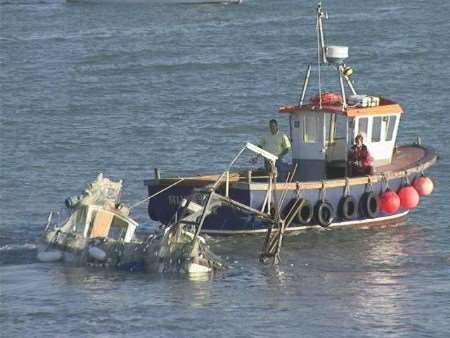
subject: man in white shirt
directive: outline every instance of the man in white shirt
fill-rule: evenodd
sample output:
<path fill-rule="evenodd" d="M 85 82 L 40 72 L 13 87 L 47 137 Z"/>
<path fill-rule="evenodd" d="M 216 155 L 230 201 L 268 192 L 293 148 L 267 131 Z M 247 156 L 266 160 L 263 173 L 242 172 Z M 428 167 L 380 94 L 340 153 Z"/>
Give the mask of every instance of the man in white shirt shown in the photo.
<path fill-rule="evenodd" d="M 279 131 L 277 120 L 273 119 L 269 123 L 270 133 L 266 134 L 261 140 L 259 144 L 260 147 L 274 155 L 278 156 L 278 160 L 276 164 L 279 172 L 283 164 L 282 159 L 288 152 L 291 148 L 291 144 L 288 137 L 283 133 Z M 267 162 L 266 164 L 266 169 L 269 169 Z M 286 166 L 286 164 L 283 165 Z"/>

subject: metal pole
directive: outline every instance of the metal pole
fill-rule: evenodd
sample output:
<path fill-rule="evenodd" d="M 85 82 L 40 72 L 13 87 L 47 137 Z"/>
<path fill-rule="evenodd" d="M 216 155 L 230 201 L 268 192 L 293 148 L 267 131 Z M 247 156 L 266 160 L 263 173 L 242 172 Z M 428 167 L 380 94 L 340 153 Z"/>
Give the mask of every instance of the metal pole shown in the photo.
<path fill-rule="evenodd" d="M 154 168 L 154 176 L 156 180 L 160 180 L 160 169 L 158 168 Z"/>
<path fill-rule="evenodd" d="M 225 192 L 225 196 L 228 197 L 229 197 L 229 171 L 226 171 L 226 179 Z"/>
<path fill-rule="evenodd" d="M 356 92 L 352 83 L 349 77 L 344 75 L 344 79 L 346 80 L 347 84 L 352 92 L 353 95 L 357 95 L 357 92 Z"/>
<path fill-rule="evenodd" d="M 323 64 L 328 64 L 325 51 L 325 41 L 324 37 L 323 26 L 322 17 L 326 17 L 326 13 L 324 12 L 322 8 L 321 3 L 318 4 L 317 13 L 318 26 L 319 32 L 320 47 L 322 59 Z"/>
<path fill-rule="evenodd" d="M 299 106 L 302 107 L 303 105 L 304 99 L 306 92 L 306 91 L 309 81 L 311 70 L 311 65 L 309 64 L 307 68 L 303 85 L 302 91 L 299 102 Z"/>
<path fill-rule="evenodd" d="M 346 134 L 345 151 L 345 177 L 348 177 L 348 152 L 349 134 L 349 122 L 350 122 L 347 117 L 346 128 Z"/>
<path fill-rule="evenodd" d="M 344 111 L 347 106 L 345 89 L 343 79 L 343 77 L 342 70 L 343 72 L 342 65 L 339 65 L 337 70 L 338 70 L 340 86 L 341 90 L 342 100 L 342 108 Z"/>
<path fill-rule="evenodd" d="M 196 230 L 194 236 L 192 240 L 192 243 L 195 243 L 195 241 L 197 238 L 202 228 L 202 227 L 207 215 L 208 215 L 209 207 L 212 200 L 214 194 L 215 194 L 213 190 L 211 188 L 207 201 L 205 205 L 201 216 L 200 221 Z"/>
<path fill-rule="evenodd" d="M 230 163 L 228 167 L 228 172 L 234 164 L 241 154 L 245 151 L 246 147 L 244 146 L 233 159 Z"/>

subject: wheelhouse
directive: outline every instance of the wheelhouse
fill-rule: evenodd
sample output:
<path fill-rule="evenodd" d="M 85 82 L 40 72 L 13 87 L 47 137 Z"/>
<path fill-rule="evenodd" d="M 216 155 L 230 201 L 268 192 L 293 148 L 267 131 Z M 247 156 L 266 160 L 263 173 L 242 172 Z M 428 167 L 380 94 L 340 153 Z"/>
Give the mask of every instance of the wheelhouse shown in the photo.
<path fill-rule="evenodd" d="M 284 106 L 280 108 L 280 113 L 288 113 L 290 117 L 290 135 L 292 143 L 292 153 L 293 165 L 297 165 L 297 179 L 304 181 L 314 181 L 329 178 L 347 176 L 346 170 L 347 166 L 347 155 L 355 138 L 360 133 L 363 137 L 365 143 L 374 159 L 374 167 L 389 164 L 392 159 L 402 109 L 397 103 L 383 98 L 377 98 L 378 106 L 372 107 L 367 107 L 332 105 L 318 107 L 312 104 L 301 106 Z"/>

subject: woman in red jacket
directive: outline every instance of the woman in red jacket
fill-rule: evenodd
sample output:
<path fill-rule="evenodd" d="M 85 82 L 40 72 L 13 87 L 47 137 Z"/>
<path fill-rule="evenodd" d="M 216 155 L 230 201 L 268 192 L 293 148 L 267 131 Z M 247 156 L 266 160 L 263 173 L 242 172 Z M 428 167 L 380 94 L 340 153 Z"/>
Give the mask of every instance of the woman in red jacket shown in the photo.
<path fill-rule="evenodd" d="M 356 176 L 369 175 L 373 174 L 373 169 L 372 165 L 373 163 L 373 159 L 370 154 L 367 148 L 363 143 L 363 136 L 359 133 L 355 138 L 355 143 L 352 147 L 349 153 L 348 160 L 350 165 L 349 166 L 350 171 L 349 176 Z"/>

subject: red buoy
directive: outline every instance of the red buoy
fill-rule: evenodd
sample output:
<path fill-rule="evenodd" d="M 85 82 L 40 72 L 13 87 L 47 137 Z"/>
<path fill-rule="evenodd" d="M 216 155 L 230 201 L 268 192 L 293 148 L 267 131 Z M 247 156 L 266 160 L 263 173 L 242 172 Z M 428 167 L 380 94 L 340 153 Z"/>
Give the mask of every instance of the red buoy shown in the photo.
<path fill-rule="evenodd" d="M 425 196 L 429 195 L 433 191 L 434 185 L 432 181 L 429 177 L 423 176 L 419 176 L 414 180 L 413 185 L 415 189 L 416 189 L 420 196 Z"/>
<path fill-rule="evenodd" d="M 408 209 L 410 209 L 414 208 L 418 205 L 420 197 L 417 191 L 413 186 L 409 185 L 400 188 L 399 192 L 398 190 L 398 195 L 400 199 L 400 203 L 401 207 Z"/>
<path fill-rule="evenodd" d="M 388 189 L 384 192 L 380 194 L 379 198 L 380 202 L 380 208 L 383 212 L 391 214 L 399 210 L 400 206 L 400 199 L 396 192 L 392 191 Z"/>

